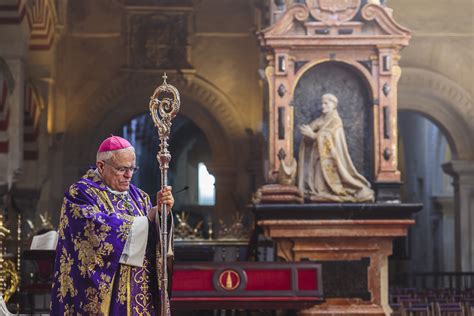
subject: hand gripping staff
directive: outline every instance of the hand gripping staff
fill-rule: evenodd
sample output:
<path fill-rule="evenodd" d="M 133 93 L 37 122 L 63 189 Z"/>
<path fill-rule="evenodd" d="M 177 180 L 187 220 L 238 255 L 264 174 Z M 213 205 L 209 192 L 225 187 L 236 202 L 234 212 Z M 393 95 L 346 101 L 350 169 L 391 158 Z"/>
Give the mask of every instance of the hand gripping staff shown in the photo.
<path fill-rule="evenodd" d="M 180 98 L 178 90 L 173 86 L 166 82 L 167 77 L 165 72 L 163 76 L 163 83 L 156 88 L 150 99 L 149 108 L 155 126 L 157 127 L 160 140 L 160 149 L 157 155 L 161 176 L 161 189 L 165 188 L 168 182 L 167 175 L 171 158 L 171 154 L 168 150 L 168 139 L 170 135 L 171 127 L 171 121 L 178 113 L 180 106 Z M 167 258 L 169 241 L 168 240 L 168 217 L 169 211 L 166 205 L 161 205 L 161 216 L 155 216 L 155 223 L 159 232 L 159 237 L 160 243 L 157 243 L 157 253 L 159 254 L 156 262 L 161 291 L 161 316 L 171 316 L 169 297 L 167 290 L 168 289 Z"/>

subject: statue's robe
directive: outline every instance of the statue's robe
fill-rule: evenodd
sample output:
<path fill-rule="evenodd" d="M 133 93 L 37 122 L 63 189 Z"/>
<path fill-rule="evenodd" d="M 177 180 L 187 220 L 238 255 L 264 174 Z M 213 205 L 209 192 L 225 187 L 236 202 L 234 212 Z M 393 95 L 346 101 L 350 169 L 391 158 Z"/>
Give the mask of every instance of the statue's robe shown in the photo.
<path fill-rule="evenodd" d="M 58 231 L 59 237 L 57 248 L 51 300 L 51 315 L 160 315 L 160 294 L 156 263 L 156 257 L 160 256 L 159 247 L 156 247 L 157 233 L 154 223 L 149 223 L 146 214 L 152 207 L 149 196 L 137 187 L 130 185 L 127 199 L 107 188 L 96 171 L 92 169 L 85 174 L 81 180 L 72 185 L 65 194 Z M 170 243 L 169 257 L 172 261 L 172 243 Z M 142 249 L 141 257 L 134 254 L 138 249 Z M 171 284 L 171 277 L 167 278 Z M 169 272 L 173 269 L 170 265 Z M 141 223 L 139 229 L 137 223 Z"/>
<path fill-rule="evenodd" d="M 298 180 L 298 187 L 304 193 L 306 198 L 316 202 L 368 202 L 374 200 L 374 193 L 370 188 L 370 184 L 356 169 L 349 154 L 342 121 L 336 109 L 331 112 L 318 118 L 309 124 L 311 128 L 316 134 L 315 140 L 304 136 L 301 142 L 299 151 Z"/>

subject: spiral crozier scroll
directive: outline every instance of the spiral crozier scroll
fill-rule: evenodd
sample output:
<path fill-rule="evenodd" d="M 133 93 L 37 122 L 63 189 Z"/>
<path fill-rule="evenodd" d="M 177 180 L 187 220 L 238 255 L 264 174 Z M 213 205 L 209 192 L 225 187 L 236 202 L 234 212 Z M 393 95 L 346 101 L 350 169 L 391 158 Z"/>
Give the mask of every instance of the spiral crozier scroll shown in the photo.
<path fill-rule="evenodd" d="M 151 115 L 155 125 L 158 129 L 159 137 L 168 137 L 170 133 L 171 127 L 171 120 L 176 116 L 179 111 L 180 107 L 180 96 L 178 90 L 174 86 L 170 85 L 166 82 L 167 77 L 165 72 L 163 79 L 163 84 L 157 87 L 154 92 L 150 99 L 149 107 Z M 159 97 L 162 93 L 164 96 L 160 101 Z M 172 94 L 172 98 L 167 97 Z"/>

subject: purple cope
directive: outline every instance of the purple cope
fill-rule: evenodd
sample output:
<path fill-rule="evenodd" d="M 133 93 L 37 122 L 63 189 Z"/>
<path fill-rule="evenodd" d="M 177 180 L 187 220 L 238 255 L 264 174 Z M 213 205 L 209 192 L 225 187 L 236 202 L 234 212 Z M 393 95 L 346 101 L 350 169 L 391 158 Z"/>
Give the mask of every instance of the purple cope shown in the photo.
<path fill-rule="evenodd" d="M 159 315 L 159 285 L 156 270 L 156 251 L 161 248 L 155 246 L 157 233 L 154 225 L 149 225 L 148 243 L 143 268 L 135 267 L 118 263 L 133 223 L 133 217 L 146 215 L 152 206 L 148 194 L 131 184 L 129 190 L 129 202 L 122 199 L 108 189 L 94 169 L 89 169 L 79 182 L 71 185 L 64 198 L 58 231 L 59 237 L 56 254 L 51 301 L 51 315 Z"/>

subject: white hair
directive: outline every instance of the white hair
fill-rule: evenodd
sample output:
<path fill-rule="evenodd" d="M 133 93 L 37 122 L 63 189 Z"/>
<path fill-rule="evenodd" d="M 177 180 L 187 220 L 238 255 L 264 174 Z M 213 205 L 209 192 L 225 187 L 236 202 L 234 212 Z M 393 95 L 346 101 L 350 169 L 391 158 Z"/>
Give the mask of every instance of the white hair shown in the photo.
<path fill-rule="evenodd" d="M 126 151 L 133 151 L 131 152 L 135 153 L 135 151 L 134 147 L 126 147 L 128 148 L 123 148 L 118 150 L 101 152 L 97 152 L 96 158 L 96 162 L 99 161 L 106 161 L 106 162 L 110 161 L 115 154 L 118 153 Z"/>

